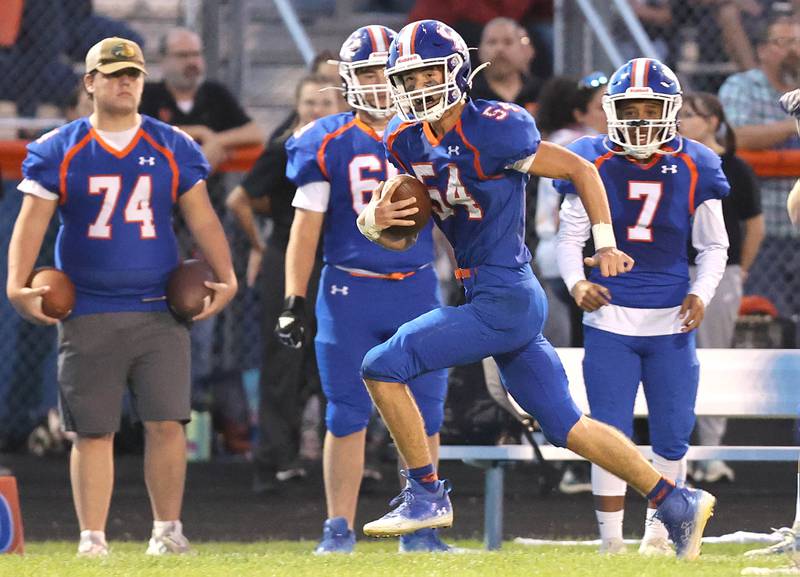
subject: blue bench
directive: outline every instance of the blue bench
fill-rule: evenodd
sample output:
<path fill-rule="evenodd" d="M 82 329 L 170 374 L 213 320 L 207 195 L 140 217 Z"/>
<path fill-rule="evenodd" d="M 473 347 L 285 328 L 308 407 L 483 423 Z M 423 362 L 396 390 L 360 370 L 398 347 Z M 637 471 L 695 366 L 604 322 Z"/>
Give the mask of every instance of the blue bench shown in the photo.
<path fill-rule="evenodd" d="M 723 416 L 735 418 L 796 418 L 800 409 L 800 350 L 768 349 L 699 349 L 698 354 L 701 363 L 700 384 L 695 413 L 705 416 Z M 484 542 L 488 550 L 500 549 L 502 540 L 504 477 L 504 466 L 514 462 L 537 462 L 537 457 L 532 445 L 487 446 L 445 445 L 440 448 L 440 460 L 458 460 L 485 469 Z M 797 461 L 800 457 L 800 448 L 791 446 L 696 446 L 689 449 L 687 460 L 721 459 L 731 461 Z M 569 378 L 571 392 L 576 403 L 582 411 L 589 412 L 582 375 L 583 349 L 564 348 L 558 350 Z M 570 450 L 546 444 L 540 433 L 537 438 L 543 460 L 551 461 L 582 460 Z M 483 361 L 488 387 L 496 389 L 499 382 L 496 365 L 488 359 Z M 637 416 L 646 416 L 648 410 L 640 389 L 634 411 Z M 639 446 L 640 451 L 648 458 L 652 457 L 651 446 Z"/>

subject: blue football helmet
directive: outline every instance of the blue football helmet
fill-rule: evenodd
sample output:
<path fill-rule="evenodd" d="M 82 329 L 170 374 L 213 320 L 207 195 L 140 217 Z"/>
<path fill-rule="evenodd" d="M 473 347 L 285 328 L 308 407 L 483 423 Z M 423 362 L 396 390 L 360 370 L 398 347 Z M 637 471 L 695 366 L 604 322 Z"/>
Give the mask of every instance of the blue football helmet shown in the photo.
<path fill-rule="evenodd" d="M 467 46 L 461 36 L 449 26 L 436 20 L 421 20 L 407 25 L 400 31 L 390 47 L 387 69 L 387 75 L 397 114 L 406 122 L 435 121 L 441 118 L 445 111 L 463 101 L 467 95 L 471 86 L 471 65 Z M 416 90 L 406 91 L 402 77 L 403 73 L 416 69 L 440 65 L 443 72 L 443 79 L 442 83 Z"/>
<path fill-rule="evenodd" d="M 674 139 L 677 133 L 677 114 L 682 104 L 682 93 L 680 83 L 672 70 L 658 60 L 647 58 L 637 58 L 629 61 L 621 67 L 611 76 L 606 93 L 603 98 L 603 108 L 606 114 L 608 123 L 608 139 L 623 149 L 613 151 L 642 159 L 648 158 L 658 152 L 676 152 L 661 150 L 664 145 Z M 627 100 L 639 100 L 642 99 L 656 100 L 662 103 L 660 119 L 622 119 L 618 112 L 618 105 Z"/>
<path fill-rule="evenodd" d="M 394 114 L 389 88 L 387 82 L 376 84 L 360 84 L 357 73 L 359 69 L 374 67 L 385 68 L 387 61 L 390 47 L 397 34 L 387 27 L 378 25 L 368 25 L 357 29 L 349 36 L 342 46 L 339 56 L 339 73 L 343 80 L 345 89 L 345 99 L 352 108 L 365 111 L 376 116 L 388 116 Z"/>

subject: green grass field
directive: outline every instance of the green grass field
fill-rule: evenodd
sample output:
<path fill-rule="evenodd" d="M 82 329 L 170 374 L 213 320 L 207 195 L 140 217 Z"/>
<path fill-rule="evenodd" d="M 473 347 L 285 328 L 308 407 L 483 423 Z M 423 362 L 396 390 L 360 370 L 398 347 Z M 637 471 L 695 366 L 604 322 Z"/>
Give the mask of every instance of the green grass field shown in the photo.
<path fill-rule="evenodd" d="M 357 553 L 350 556 L 332 556 L 321 558 L 311 555 L 312 542 L 275 542 L 249 544 L 235 543 L 195 543 L 197 555 L 189 557 L 153 558 L 143 555 L 144 543 L 112 543 L 112 555 L 103 561 L 75 558 L 75 542 L 36 542 L 27 544 L 25 556 L 0 556 L 0 577 L 75 577 L 114 576 L 149 577 L 153 576 L 244 577 L 254 576 L 327 577 L 337 576 L 462 577 L 550 576 L 555 577 L 687 577 L 738 576 L 743 568 L 749 566 L 776 567 L 789 565 L 788 558 L 744 559 L 742 552 L 753 546 L 729 545 L 705 545 L 700 560 L 687 562 L 670 559 L 643 558 L 633 553 L 612 557 L 601 557 L 590 547 L 532 547 L 507 543 L 500 552 L 462 555 L 435 555 L 427 554 L 397 555 L 395 541 L 376 542 L 370 541 L 359 542 Z M 478 542 L 458 542 L 459 546 L 479 548 Z"/>

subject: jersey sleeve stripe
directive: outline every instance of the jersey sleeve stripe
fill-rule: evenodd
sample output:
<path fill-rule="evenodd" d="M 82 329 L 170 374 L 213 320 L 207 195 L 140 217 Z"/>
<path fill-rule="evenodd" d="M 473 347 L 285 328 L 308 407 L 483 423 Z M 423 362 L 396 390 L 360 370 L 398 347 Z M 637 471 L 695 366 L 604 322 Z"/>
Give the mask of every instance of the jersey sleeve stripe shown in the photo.
<path fill-rule="evenodd" d="M 503 174 L 495 175 L 486 175 L 483 170 L 480 161 L 480 154 L 478 149 L 473 145 L 470 142 L 466 137 L 463 131 L 461 120 L 459 117 L 455 127 L 457 132 L 464 143 L 473 153 L 473 161 L 476 172 L 479 178 L 483 180 L 498 179 L 503 177 Z"/>
<path fill-rule="evenodd" d="M 169 149 L 159 144 L 148 134 L 142 131 L 142 135 L 146 141 L 165 156 L 169 164 L 172 173 L 171 192 L 171 196 L 173 203 L 177 201 L 177 192 L 179 181 L 179 170 L 173 154 Z"/>
<path fill-rule="evenodd" d="M 356 120 L 355 118 L 333 132 L 325 135 L 317 153 L 317 163 L 321 171 L 325 178 L 329 178 L 329 175 L 325 165 L 325 151 L 330 141 L 334 138 L 345 132 L 356 124 Z"/>
<path fill-rule="evenodd" d="M 413 172 L 409 170 L 409 167 L 405 165 L 398 155 L 394 152 L 393 147 L 394 142 L 397 137 L 405 130 L 409 128 L 414 125 L 411 123 L 403 123 L 393 132 L 388 135 L 386 139 L 386 147 L 392 155 L 405 169 L 409 174 L 413 174 Z"/>
<path fill-rule="evenodd" d="M 694 161 L 687 153 L 680 153 L 676 155 L 685 162 L 690 172 L 689 202 L 689 214 L 693 215 L 695 211 L 695 201 L 694 203 L 696 186 L 698 178 L 698 171 Z"/>
<path fill-rule="evenodd" d="M 67 174 L 71 160 L 92 138 L 92 131 L 89 131 L 80 141 L 66 152 L 59 168 L 59 185 L 60 199 L 59 204 L 64 204 L 67 199 L 67 185 L 66 187 Z"/>

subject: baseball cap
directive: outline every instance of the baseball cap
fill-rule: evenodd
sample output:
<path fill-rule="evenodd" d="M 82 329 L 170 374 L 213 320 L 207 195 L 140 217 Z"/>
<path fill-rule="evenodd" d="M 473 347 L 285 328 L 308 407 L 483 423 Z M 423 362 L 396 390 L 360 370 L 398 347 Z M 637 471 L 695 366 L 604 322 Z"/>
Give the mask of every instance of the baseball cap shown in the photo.
<path fill-rule="evenodd" d="M 118 37 L 110 37 L 102 40 L 91 47 L 86 56 L 85 63 L 85 70 L 87 74 L 97 70 L 105 74 L 110 74 L 126 68 L 135 68 L 147 74 L 144 58 L 141 48 L 137 43 L 130 40 Z"/>

